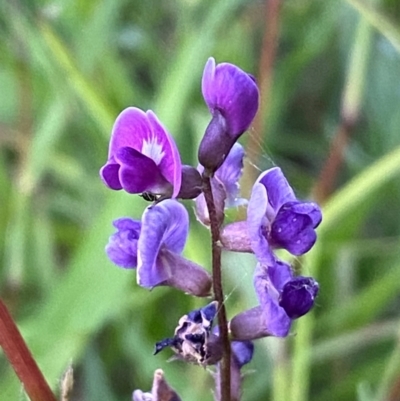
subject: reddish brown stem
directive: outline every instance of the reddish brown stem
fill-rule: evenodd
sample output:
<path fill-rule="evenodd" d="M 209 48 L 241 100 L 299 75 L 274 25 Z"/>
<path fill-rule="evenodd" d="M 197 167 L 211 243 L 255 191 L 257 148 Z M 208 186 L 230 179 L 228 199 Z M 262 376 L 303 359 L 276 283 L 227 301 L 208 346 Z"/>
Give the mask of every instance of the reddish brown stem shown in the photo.
<path fill-rule="evenodd" d="M 356 118 L 350 119 L 342 116 L 341 122 L 338 128 L 330 148 L 329 155 L 322 169 L 319 177 L 313 189 L 313 196 L 316 201 L 323 204 L 330 196 L 334 189 L 339 171 L 343 162 L 344 153 L 348 145 L 349 139 L 356 125 Z"/>
<path fill-rule="evenodd" d="M 247 153 L 251 158 L 254 165 L 258 166 L 260 161 L 260 154 L 262 151 L 262 142 L 266 135 L 266 120 L 268 113 L 273 77 L 273 72 L 276 56 L 279 33 L 279 25 L 281 4 L 281 0 L 266 0 L 265 5 L 265 27 L 261 52 L 258 70 L 258 78 L 260 93 L 260 107 L 253 124 L 254 129 L 252 135 L 249 137 L 247 145 Z M 256 170 L 251 168 L 243 173 L 248 175 L 245 181 L 252 184 L 255 179 Z"/>
<path fill-rule="evenodd" d="M 220 379 L 221 377 L 220 387 L 221 401 L 230 401 L 231 397 L 231 352 L 227 326 L 227 322 L 222 283 L 221 260 L 221 246 L 219 245 L 220 229 L 221 222 L 219 221 L 215 207 L 210 178 L 211 177 L 203 175 L 203 190 L 209 214 L 212 245 L 212 264 L 213 290 L 215 299 L 218 303 L 218 315 L 219 334 L 222 342 L 223 350 L 223 357 L 220 363 Z"/>
<path fill-rule="evenodd" d="M 6 356 L 22 384 L 31 401 L 56 401 L 56 398 L 48 385 L 42 373 L 39 369 L 10 314 L 6 306 L 0 298 L 0 345 L 3 349 Z"/>

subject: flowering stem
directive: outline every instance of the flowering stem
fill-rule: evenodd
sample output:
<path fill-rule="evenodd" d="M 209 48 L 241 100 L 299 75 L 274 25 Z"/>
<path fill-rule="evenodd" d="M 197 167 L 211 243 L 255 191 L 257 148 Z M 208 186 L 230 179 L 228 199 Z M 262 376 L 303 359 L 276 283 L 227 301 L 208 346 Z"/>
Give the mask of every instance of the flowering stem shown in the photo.
<path fill-rule="evenodd" d="M 31 401 L 56 401 L 55 397 L 38 367 L 22 337 L 17 327 L 8 311 L 6 306 L 0 298 L 0 345 L 3 349 L 6 356 L 23 385 L 25 390 Z"/>
<path fill-rule="evenodd" d="M 223 293 L 221 267 L 221 248 L 218 243 L 220 234 L 220 222 L 218 218 L 214 202 L 210 178 L 205 172 L 203 175 L 203 190 L 208 210 L 210 223 L 212 247 L 212 264 L 213 290 L 215 299 L 218 303 L 218 319 L 219 331 L 223 348 L 223 357 L 220 363 L 221 390 L 220 388 L 221 401 L 230 401 L 230 397 L 231 379 L 230 374 L 231 351 L 228 333 L 226 313 Z"/>

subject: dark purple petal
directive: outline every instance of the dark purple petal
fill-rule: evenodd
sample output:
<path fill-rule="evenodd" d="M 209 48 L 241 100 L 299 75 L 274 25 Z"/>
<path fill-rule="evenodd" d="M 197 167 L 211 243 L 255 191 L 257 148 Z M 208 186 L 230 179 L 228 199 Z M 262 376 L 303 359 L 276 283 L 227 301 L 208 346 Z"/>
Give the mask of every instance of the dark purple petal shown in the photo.
<path fill-rule="evenodd" d="M 177 201 L 168 199 L 147 208 L 143 214 L 142 219 L 142 229 L 138 244 L 138 283 L 145 287 L 153 287 L 162 283 L 171 277 L 171 271 L 169 265 L 163 265 L 158 259 L 161 247 L 170 251 L 180 253 L 183 249 L 188 233 L 188 215 L 186 209 Z"/>
<path fill-rule="evenodd" d="M 117 265 L 124 268 L 135 268 L 137 265 L 137 244 L 140 233 L 141 223 L 138 221 L 133 220 L 129 218 L 121 218 L 114 221 L 113 224 L 118 231 L 110 237 L 109 242 L 106 247 L 106 253 L 110 260 Z"/>
<path fill-rule="evenodd" d="M 240 368 L 251 361 L 254 351 L 254 345 L 252 341 L 234 341 L 231 343 L 231 347 L 233 354 L 233 355 Z"/>
<path fill-rule="evenodd" d="M 202 81 L 202 88 L 203 96 L 211 113 L 214 114 L 216 110 L 220 111 L 226 120 L 228 126 L 229 134 L 235 137 L 242 134 L 250 125 L 258 109 L 258 104 L 259 92 L 256 84 L 252 78 L 245 72 L 233 64 L 223 63 L 216 65 L 214 58 L 209 58 L 204 69 Z"/>
<path fill-rule="evenodd" d="M 320 207 L 316 203 L 312 202 L 302 202 L 299 201 L 295 202 L 289 202 L 283 206 L 288 207 L 295 213 L 301 215 L 305 215 L 309 216 L 312 222 L 312 227 L 315 228 L 319 225 L 322 219 L 322 215 Z"/>
<path fill-rule="evenodd" d="M 117 190 L 121 190 L 122 186 L 119 179 L 119 171 L 120 167 L 119 164 L 117 164 L 113 162 L 108 162 L 103 166 L 100 171 L 100 175 L 103 181 L 110 189 Z"/>
<path fill-rule="evenodd" d="M 219 179 L 224 186 L 226 194 L 225 208 L 236 207 L 245 204 L 246 200 L 238 198 L 239 192 L 239 180 L 242 176 L 243 164 L 243 160 L 245 153 L 243 147 L 239 143 L 235 143 L 220 168 L 215 172 L 215 176 Z"/>
<path fill-rule="evenodd" d="M 256 183 L 253 187 L 251 197 L 249 201 L 247 212 L 247 218 L 248 230 L 251 246 L 259 262 L 268 265 L 273 264 L 275 260 L 273 256 L 266 238 L 266 233 L 269 228 L 269 222 L 266 216 L 268 205 L 268 199 L 266 189 L 262 184 Z"/>
<path fill-rule="evenodd" d="M 160 174 L 170 183 L 173 188 L 173 198 L 177 195 L 179 191 L 181 182 L 181 164 L 179 154 L 175 143 L 173 139 L 161 124 L 153 112 L 149 110 L 146 113 L 137 108 L 129 107 L 120 113 L 115 122 L 112 132 L 109 149 L 109 162 L 115 161 L 116 156 L 121 148 L 131 148 L 153 160 L 158 169 Z M 115 183 L 115 175 L 113 175 L 114 179 L 110 180 L 110 174 L 106 174 L 102 169 L 102 176 L 106 183 Z"/>
<path fill-rule="evenodd" d="M 290 201 L 295 201 L 296 198 L 292 189 L 279 167 L 274 167 L 262 173 L 258 178 L 256 182 L 262 184 L 266 189 L 268 196 L 268 201 L 272 209 L 273 210 L 267 214 L 274 214 L 268 217 L 273 218 L 283 204 Z"/>
<path fill-rule="evenodd" d="M 254 281 L 255 290 L 262 310 L 265 315 L 268 332 L 275 336 L 284 337 L 288 335 L 291 324 L 291 320 L 288 316 L 283 308 L 279 304 L 279 299 L 280 295 L 278 290 L 274 286 L 265 267 L 258 264 L 255 272 Z"/>
<path fill-rule="evenodd" d="M 286 283 L 282 291 L 280 301 L 279 303 L 291 319 L 296 319 L 306 314 L 313 307 L 315 298 L 318 294 L 319 286 L 317 282 L 313 278 L 298 276 Z"/>
<path fill-rule="evenodd" d="M 118 151 L 115 156 L 120 165 L 119 174 L 119 178 L 123 188 L 129 193 L 139 193 L 148 192 L 156 194 L 167 194 L 171 195 L 172 191 L 172 186 L 163 176 L 160 172 L 160 170 L 153 160 L 132 148 L 127 147 L 121 147 Z"/>
<path fill-rule="evenodd" d="M 273 246 L 283 248 L 287 250 L 294 255 L 301 255 L 309 251 L 316 241 L 316 234 L 314 230 L 314 223 L 310 216 L 306 214 L 301 214 L 297 212 L 297 206 L 302 204 L 298 202 L 289 202 L 282 206 L 271 226 L 270 238 Z"/>

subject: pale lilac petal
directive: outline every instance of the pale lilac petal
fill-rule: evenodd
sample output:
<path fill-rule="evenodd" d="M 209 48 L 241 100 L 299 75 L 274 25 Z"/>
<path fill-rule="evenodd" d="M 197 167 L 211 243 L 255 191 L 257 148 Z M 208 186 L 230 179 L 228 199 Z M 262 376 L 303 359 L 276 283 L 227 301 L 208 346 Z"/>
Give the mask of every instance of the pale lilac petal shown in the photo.
<path fill-rule="evenodd" d="M 141 227 L 141 222 L 133 220 L 129 218 L 121 218 L 114 221 L 113 224 L 118 231 L 111 236 L 106 247 L 106 253 L 110 260 L 118 266 L 125 268 L 135 268 L 137 265 L 137 245 Z"/>
<path fill-rule="evenodd" d="M 233 64 L 227 63 L 221 63 L 216 66 L 214 58 L 210 58 L 207 62 L 203 73 L 202 84 L 202 88 L 203 96 L 211 113 L 214 114 L 216 110 L 220 111 L 226 120 L 228 125 L 228 130 L 231 135 L 235 137 L 243 133 L 250 125 L 258 109 L 258 100 L 259 94 L 257 86 L 253 78 L 248 74 Z"/>
<path fill-rule="evenodd" d="M 279 304 L 280 293 L 273 285 L 267 271 L 264 266 L 258 264 L 254 276 L 254 285 L 259 302 L 265 316 L 268 332 L 275 336 L 282 337 L 286 336 L 289 332 L 291 324 L 291 320 L 288 316 L 283 308 Z"/>
<path fill-rule="evenodd" d="M 220 168 L 215 172 L 215 176 L 221 181 L 225 188 L 226 194 L 225 208 L 235 207 L 246 203 L 245 199 L 238 199 L 239 191 L 239 180 L 242 176 L 243 164 L 243 159 L 245 154 L 244 149 L 239 143 L 235 143 Z"/>
<path fill-rule="evenodd" d="M 120 165 L 119 174 L 119 180 L 125 191 L 132 194 L 139 193 L 148 192 L 156 194 L 170 194 L 172 191 L 172 186 L 163 176 L 160 172 L 160 170 L 153 160 L 134 149 L 128 147 L 124 147 L 119 149 L 115 156 Z"/>
<path fill-rule="evenodd" d="M 276 213 L 283 204 L 290 201 L 295 201 L 296 199 L 295 195 L 291 187 L 279 167 L 274 167 L 260 174 L 256 182 L 263 184 L 266 189 L 268 195 L 268 199 L 269 203 L 274 211 Z"/>
<path fill-rule="evenodd" d="M 152 287 L 166 281 L 171 275 L 171 270 L 163 268 L 162 264 L 158 259 L 161 247 L 174 252 L 180 253 L 183 249 L 188 233 L 188 215 L 186 210 L 178 201 L 168 199 L 147 208 L 143 214 L 142 219 L 142 229 L 138 244 L 138 283 L 145 287 Z"/>
<path fill-rule="evenodd" d="M 259 262 L 268 265 L 274 263 L 274 258 L 271 252 L 266 236 L 266 231 L 267 233 L 269 223 L 266 216 L 268 204 L 268 199 L 266 189 L 262 184 L 256 183 L 253 187 L 251 197 L 249 201 L 247 212 L 247 218 L 248 230 L 251 246 Z"/>
<path fill-rule="evenodd" d="M 217 216 L 218 221 L 222 222 L 224 217 L 224 209 L 226 194 L 225 189 L 223 185 L 218 178 L 214 177 L 211 180 L 211 184 Z M 210 223 L 208 210 L 204 195 L 202 192 L 195 200 L 195 211 L 197 220 L 207 227 Z"/>

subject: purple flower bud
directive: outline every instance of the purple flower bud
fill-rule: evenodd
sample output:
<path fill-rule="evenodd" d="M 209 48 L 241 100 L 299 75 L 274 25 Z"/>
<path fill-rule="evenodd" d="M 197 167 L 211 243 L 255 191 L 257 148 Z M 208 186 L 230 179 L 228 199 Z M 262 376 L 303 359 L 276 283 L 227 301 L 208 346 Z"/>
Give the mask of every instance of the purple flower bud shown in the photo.
<path fill-rule="evenodd" d="M 283 287 L 280 298 L 279 305 L 283 307 L 288 316 L 292 319 L 296 319 L 306 314 L 313 307 L 315 298 L 318 294 L 319 286 L 317 282 L 313 278 L 298 276 L 286 283 Z"/>
<path fill-rule="evenodd" d="M 216 171 L 223 162 L 234 144 L 243 132 L 247 130 L 251 123 L 258 109 L 258 104 L 259 92 L 253 77 L 246 73 L 236 66 L 228 63 L 223 63 L 216 65 L 214 58 L 209 58 L 204 69 L 202 81 L 202 90 L 205 101 L 212 115 L 212 119 L 200 144 L 198 155 L 200 164 L 211 174 Z"/>
<path fill-rule="evenodd" d="M 110 260 L 117 265 L 124 268 L 136 268 L 137 264 L 137 244 L 140 233 L 141 223 L 138 221 L 133 220 L 129 218 L 121 218 L 114 221 L 113 224 L 118 231 L 110 237 L 108 245 L 106 247 L 106 252 Z"/>
<path fill-rule="evenodd" d="M 107 163 L 102 167 L 100 174 L 105 184 L 110 188 L 116 190 L 123 189 L 129 193 L 149 193 L 166 197 L 176 197 L 179 192 L 181 184 L 181 163 L 178 150 L 173 139 L 159 121 L 153 111 L 144 112 L 138 108 L 130 107 L 121 112 L 114 124 L 111 136 Z"/>

